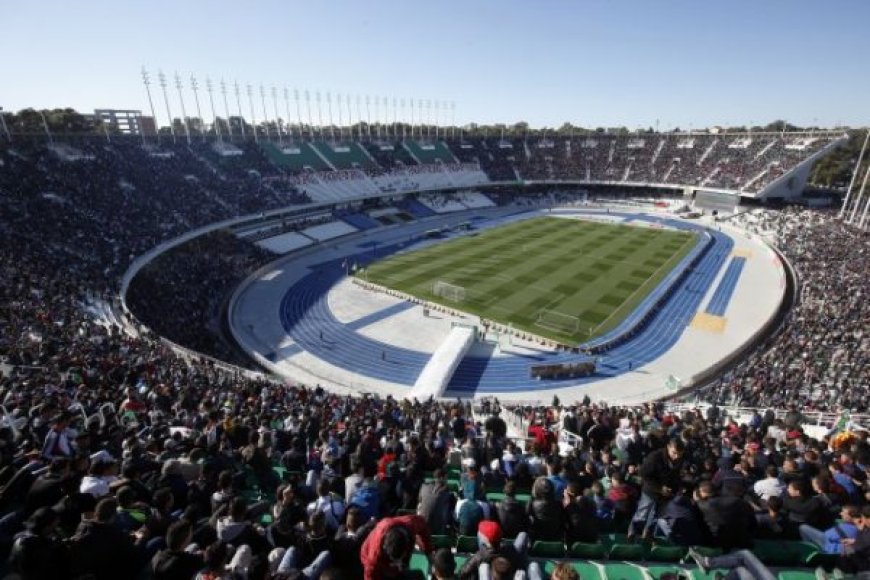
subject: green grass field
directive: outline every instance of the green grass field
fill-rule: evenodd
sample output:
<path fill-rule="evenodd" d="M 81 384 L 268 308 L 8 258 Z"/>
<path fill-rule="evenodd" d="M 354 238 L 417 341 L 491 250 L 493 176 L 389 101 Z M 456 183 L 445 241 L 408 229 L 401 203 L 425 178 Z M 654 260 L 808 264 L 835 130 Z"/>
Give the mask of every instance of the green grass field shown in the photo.
<path fill-rule="evenodd" d="M 563 343 L 576 344 L 603 334 L 618 325 L 693 247 L 695 236 L 689 233 L 560 218 L 540 217 L 514 223 L 391 257 L 376 263 L 357 275 L 374 283 L 556 340 Z M 448 289 L 438 296 L 432 293 L 438 281 L 462 288 L 458 290 Z"/>

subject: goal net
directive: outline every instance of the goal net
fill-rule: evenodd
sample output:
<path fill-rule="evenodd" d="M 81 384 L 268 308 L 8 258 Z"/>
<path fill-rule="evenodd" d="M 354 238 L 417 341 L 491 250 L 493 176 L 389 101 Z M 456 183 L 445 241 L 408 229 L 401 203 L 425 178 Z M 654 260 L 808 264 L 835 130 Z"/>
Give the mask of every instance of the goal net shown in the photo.
<path fill-rule="evenodd" d="M 576 316 L 565 314 L 554 310 L 542 309 L 538 314 L 535 325 L 555 331 L 570 334 L 576 334 L 580 329 L 580 318 Z"/>
<path fill-rule="evenodd" d="M 439 280 L 434 283 L 432 289 L 432 294 L 454 302 L 460 302 L 466 299 L 466 289 L 462 286 L 456 285 Z"/>

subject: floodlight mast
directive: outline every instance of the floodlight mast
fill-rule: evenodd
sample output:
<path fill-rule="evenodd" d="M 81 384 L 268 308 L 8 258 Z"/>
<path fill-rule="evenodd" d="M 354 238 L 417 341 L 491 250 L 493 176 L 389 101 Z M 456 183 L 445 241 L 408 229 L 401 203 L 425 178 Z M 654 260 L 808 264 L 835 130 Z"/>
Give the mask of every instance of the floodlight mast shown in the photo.
<path fill-rule="evenodd" d="M 175 84 L 178 92 L 182 113 L 182 118 L 185 129 L 186 137 L 188 145 L 191 145 L 191 140 L 189 124 L 188 118 L 186 114 L 186 110 L 184 104 L 182 89 L 182 85 L 180 77 L 176 71 L 175 76 Z"/>
<path fill-rule="evenodd" d="M 218 141 L 222 142 L 222 136 L 215 112 L 213 96 L 213 86 L 210 78 L 206 76 L 206 87 L 209 97 L 210 106 L 213 118 L 213 122 L 212 125 L 215 131 Z"/>
<path fill-rule="evenodd" d="M 841 210 L 839 215 L 840 219 L 843 219 L 847 210 L 848 205 L 850 201 L 854 185 L 868 144 L 868 140 L 870 140 L 870 129 L 868 129 L 866 133 L 864 141 L 848 188 L 847 193 L 842 205 Z"/>
<path fill-rule="evenodd" d="M 311 96 L 310 92 L 307 88 L 305 91 L 306 109 L 307 109 L 308 125 L 308 131 L 309 139 L 313 141 L 313 131 L 314 133 L 313 124 L 313 120 L 311 104 Z"/>
<path fill-rule="evenodd" d="M 202 132 L 203 140 L 204 142 L 206 139 L 206 135 L 204 129 L 204 120 L 202 116 L 199 99 L 198 98 L 198 89 L 199 87 L 196 79 L 192 73 L 190 77 L 191 87 L 194 95 L 197 112 L 200 131 Z"/>
<path fill-rule="evenodd" d="M 372 136 L 371 129 L 371 124 L 372 122 L 371 117 L 370 100 L 370 96 L 366 94 L 365 99 L 366 111 L 367 123 L 366 121 L 367 127 L 367 135 L 370 140 Z"/>
<path fill-rule="evenodd" d="M 241 134 L 242 139 L 244 140 L 246 135 L 245 127 L 245 123 L 242 112 L 241 95 L 240 88 L 237 80 L 234 83 L 234 88 L 237 104 L 239 118 L 240 122 Z"/>
<path fill-rule="evenodd" d="M 870 165 L 865 172 L 861 188 L 857 197 L 856 197 L 851 215 L 847 223 L 854 225 L 859 225 L 855 223 L 855 221 L 857 215 L 862 201 L 866 201 L 864 195 L 870 173 Z M 863 215 L 866 216 L 866 208 Z M 870 200 L 870 196 L 868 196 L 868 200 Z"/>
<path fill-rule="evenodd" d="M 8 141 L 12 142 L 11 134 L 6 123 L 5 118 L 5 113 L 2 107 L 0 107 L 0 125 L 2 125 L 3 130 L 6 137 Z"/>
<path fill-rule="evenodd" d="M 248 98 L 252 121 L 251 121 L 254 138 L 255 142 L 258 142 L 258 135 L 256 119 L 254 106 L 252 85 L 247 83 L 246 87 L 246 91 Z"/>
<path fill-rule="evenodd" d="M 225 108 L 225 112 L 227 127 L 228 138 L 232 141 L 232 130 L 230 120 L 230 112 L 228 103 L 227 94 L 226 84 L 223 77 L 220 82 L 220 86 L 224 104 Z"/>
<path fill-rule="evenodd" d="M 156 139 L 159 144 L 159 131 L 157 131 L 157 118 L 150 90 L 150 81 L 149 74 L 143 65 L 141 72 L 152 116 L 155 126 Z M 144 131 L 141 131 L 143 142 L 144 145 L 145 139 Z"/>
<path fill-rule="evenodd" d="M 330 134 L 330 138 L 334 146 L 335 143 L 335 134 L 333 120 L 332 103 L 331 92 L 327 90 L 326 95 L 326 99 L 328 111 L 329 130 Z"/>
<path fill-rule="evenodd" d="M 343 132 L 343 118 L 342 99 L 342 95 L 339 91 L 336 96 L 336 100 L 338 115 L 338 122 L 339 142 L 343 141 L 344 137 Z"/>
<path fill-rule="evenodd" d="M 298 88 L 294 88 L 294 97 L 296 108 L 297 118 L 299 133 L 299 138 L 301 142 L 304 133 L 304 128 L 302 120 L 301 113 L 300 93 Z"/>
<path fill-rule="evenodd" d="M 168 96 L 166 89 L 167 85 L 165 76 L 161 69 L 158 72 L 158 79 L 164 98 L 167 113 L 169 120 L 169 124 L 170 132 L 172 136 L 173 142 L 176 142 L 176 133 L 175 135 L 173 120 L 169 103 Z"/>
<path fill-rule="evenodd" d="M 273 103 L 273 107 L 275 115 L 276 131 L 278 136 L 279 144 L 283 146 L 283 136 L 282 132 L 281 121 L 278 110 L 277 99 L 277 90 L 275 86 L 272 86 L 270 90 Z"/>
<path fill-rule="evenodd" d="M 269 120 L 266 105 L 265 89 L 261 83 L 259 89 L 261 100 L 263 112 L 264 122 L 264 127 L 266 135 L 266 140 L 271 140 L 269 128 Z"/>

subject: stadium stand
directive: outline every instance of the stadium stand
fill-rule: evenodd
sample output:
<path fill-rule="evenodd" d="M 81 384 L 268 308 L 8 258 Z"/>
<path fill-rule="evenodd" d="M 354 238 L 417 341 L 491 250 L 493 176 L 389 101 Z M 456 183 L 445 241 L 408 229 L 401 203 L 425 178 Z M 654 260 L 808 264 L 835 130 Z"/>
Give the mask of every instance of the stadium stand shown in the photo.
<path fill-rule="evenodd" d="M 319 171 L 333 169 L 324 157 L 308 143 L 302 142 L 282 147 L 277 146 L 270 142 L 265 142 L 261 145 L 271 161 L 276 165 L 295 173 L 305 170 Z"/>
<path fill-rule="evenodd" d="M 330 164 L 337 169 L 376 169 L 378 165 L 365 149 L 358 143 L 352 141 L 340 143 L 316 142 L 311 144 L 312 148 L 316 149 L 322 156 L 329 160 Z"/>
<path fill-rule="evenodd" d="M 451 164 L 457 161 L 450 149 L 443 141 L 421 142 L 413 140 L 405 140 L 401 144 L 417 162 L 423 164 L 434 164 L 436 163 Z"/>
<path fill-rule="evenodd" d="M 220 230 L 166 252 L 140 272 L 127 296 L 138 322 L 118 305 L 116 285 L 132 259 L 176 235 L 244 213 L 283 207 L 288 200 L 271 188 L 250 188 L 263 181 L 235 162 L 249 158 L 247 145 L 226 165 L 203 150 L 165 143 L 151 151 L 131 142 L 79 141 L 58 152 L 33 139 L 0 146 L 0 414 L 0 508 L 4 573 L 41 578 L 227 577 L 276 578 L 340 573 L 349 578 L 378 577 L 396 561 L 410 573 L 428 574 L 432 565 L 454 560 L 460 578 L 476 577 L 482 563 L 550 576 L 572 569 L 590 578 L 708 577 L 709 571 L 742 568 L 758 577 L 823 577 L 835 568 L 854 575 L 870 571 L 869 445 L 857 414 L 870 402 L 866 330 L 868 281 L 868 237 L 844 226 L 830 213 L 795 209 L 739 214 L 735 222 L 774 241 L 800 274 L 803 296 L 777 336 L 709 390 L 692 394 L 709 402 L 753 404 L 757 410 L 744 422 L 714 405 L 701 412 L 652 403 L 630 409 L 582 402 L 503 409 L 495 402 L 418 401 L 332 394 L 319 387 L 283 384 L 222 361 L 246 363 L 214 333 L 215 315 L 236 282 L 271 257 L 251 243 Z M 785 164 L 819 145 L 815 142 L 733 143 L 698 138 L 689 151 L 709 153 L 700 166 L 719 170 L 711 181 L 745 183 L 777 157 Z M 668 149 L 651 139 L 631 158 L 629 144 L 604 148 L 615 174 L 631 176 L 640 163 L 656 165 Z M 736 170 L 730 161 L 707 162 L 721 148 L 723 155 L 748 155 L 757 172 Z M 811 430 L 806 416 L 812 410 L 832 410 L 839 419 Z M 302 228 L 330 235 L 354 229 L 330 216 L 331 223 Z M 298 174 L 277 163 L 270 175 L 282 180 Z M 504 170 L 501 153 L 480 164 Z M 752 187 L 773 178 L 770 169 Z"/>

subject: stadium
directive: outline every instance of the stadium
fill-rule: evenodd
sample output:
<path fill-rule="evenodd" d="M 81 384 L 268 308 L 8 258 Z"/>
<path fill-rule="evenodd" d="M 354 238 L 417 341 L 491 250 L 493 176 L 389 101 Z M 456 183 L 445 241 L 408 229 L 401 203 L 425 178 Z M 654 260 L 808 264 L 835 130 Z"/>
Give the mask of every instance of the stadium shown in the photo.
<path fill-rule="evenodd" d="M 456 122 L 456 102 L 313 91 L 187 79 L 142 67 L 136 83 L 143 109 L 0 109 L 0 423 L 0 577 L 14 579 L 487 579 L 863 578 L 870 572 L 870 189 L 870 130 L 843 124 L 736 123 L 697 128 L 560 127 Z"/>

